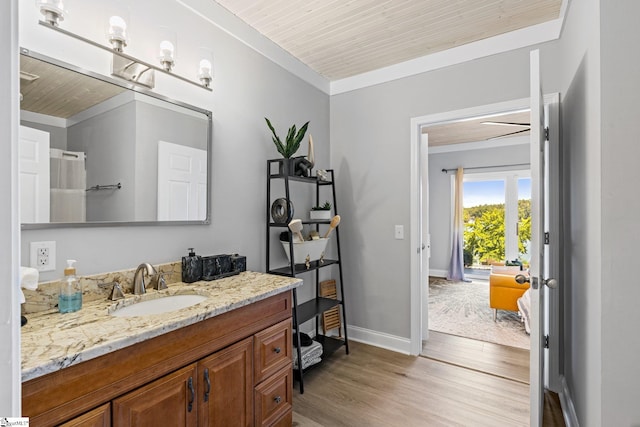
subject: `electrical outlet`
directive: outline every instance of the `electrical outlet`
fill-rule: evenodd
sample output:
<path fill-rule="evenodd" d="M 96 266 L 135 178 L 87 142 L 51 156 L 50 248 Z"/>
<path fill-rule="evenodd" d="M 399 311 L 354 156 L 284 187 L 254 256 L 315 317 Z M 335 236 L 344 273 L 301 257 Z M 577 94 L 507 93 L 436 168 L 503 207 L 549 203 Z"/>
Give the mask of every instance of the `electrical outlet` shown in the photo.
<path fill-rule="evenodd" d="M 395 234 L 395 239 L 399 239 L 400 240 L 404 239 L 404 229 L 403 225 L 395 225 L 394 236 Z"/>
<path fill-rule="evenodd" d="M 31 267 L 36 268 L 39 272 L 53 271 L 55 270 L 56 260 L 56 241 L 45 241 L 41 242 L 30 242 L 30 263 Z"/>

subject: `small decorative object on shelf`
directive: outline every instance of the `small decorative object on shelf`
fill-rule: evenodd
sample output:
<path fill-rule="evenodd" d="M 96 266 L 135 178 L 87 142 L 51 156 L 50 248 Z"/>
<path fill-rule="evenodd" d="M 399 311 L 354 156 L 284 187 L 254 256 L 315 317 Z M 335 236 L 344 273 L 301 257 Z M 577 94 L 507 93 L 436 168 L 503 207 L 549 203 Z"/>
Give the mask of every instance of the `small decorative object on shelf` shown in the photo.
<path fill-rule="evenodd" d="M 271 216 L 274 222 L 280 224 L 287 224 L 293 219 L 294 209 L 293 203 L 285 198 L 277 198 L 271 206 Z"/>
<path fill-rule="evenodd" d="M 324 205 L 318 205 L 311 208 L 310 215 L 311 220 L 331 220 L 331 209 L 332 205 L 329 201 L 325 201 Z"/>

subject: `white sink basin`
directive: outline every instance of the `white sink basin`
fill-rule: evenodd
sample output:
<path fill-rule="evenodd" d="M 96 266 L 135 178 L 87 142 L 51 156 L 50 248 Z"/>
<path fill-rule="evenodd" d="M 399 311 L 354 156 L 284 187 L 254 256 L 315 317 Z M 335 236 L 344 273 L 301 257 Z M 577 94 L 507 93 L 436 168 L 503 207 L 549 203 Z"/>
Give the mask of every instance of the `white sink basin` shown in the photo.
<path fill-rule="evenodd" d="M 119 317 L 131 317 L 165 313 L 175 311 L 195 305 L 206 300 L 207 297 L 200 295 L 173 295 L 150 300 L 143 301 L 120 308 L 112 312 L 111 315 Z"/>

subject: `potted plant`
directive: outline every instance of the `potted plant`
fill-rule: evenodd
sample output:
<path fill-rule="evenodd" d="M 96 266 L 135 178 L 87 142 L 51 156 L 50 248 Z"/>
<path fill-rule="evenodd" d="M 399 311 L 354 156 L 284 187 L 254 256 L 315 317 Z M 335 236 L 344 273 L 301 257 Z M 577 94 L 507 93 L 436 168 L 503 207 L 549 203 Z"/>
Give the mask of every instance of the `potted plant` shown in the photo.
<path fill-rule="evenodd" d="M 331 209 L 332 205 L 328 200 L 322 205 L 312 207 L 310 213 L 310 220 L 331 220 Z"/>
<path fill-rule="evenodd" d="M 284 167 L 281 171 L 282 174 L 293 175 L 295 170 L 295 159 L 291 158 L 297 151 L 299 149 L 301 140 L 303 139 L 308 128 L 309 122 L 307 122 L 297 131 L 295 124 L 289 129 L 284 144 L 277 134 L 269 119 L 265 117 L 265 120 L 272 134 L 272 140 L 278 151 L 284 158 L 283 163 Z"/>

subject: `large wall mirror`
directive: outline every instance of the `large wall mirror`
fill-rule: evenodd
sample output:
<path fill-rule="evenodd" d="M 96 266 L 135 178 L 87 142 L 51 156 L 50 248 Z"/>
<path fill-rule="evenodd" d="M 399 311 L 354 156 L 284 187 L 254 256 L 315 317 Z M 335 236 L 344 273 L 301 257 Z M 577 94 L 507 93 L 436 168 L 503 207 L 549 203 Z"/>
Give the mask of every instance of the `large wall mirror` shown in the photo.
<path fill-rule="evenodd" d="M 168 99 L 132 85 L 95 74 L 27 50 L 22 48 L 20 78 L 21 103 L 20 130 L 20 215 L 23 229 L 134 224 L 177 224 L 210 223 L 210 196 L 212 121 L 212 112 Z"/>

